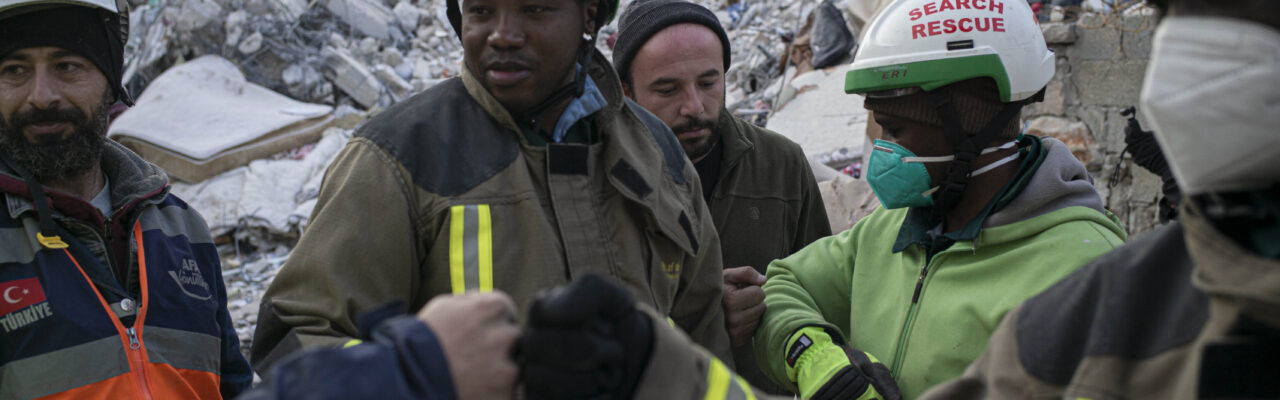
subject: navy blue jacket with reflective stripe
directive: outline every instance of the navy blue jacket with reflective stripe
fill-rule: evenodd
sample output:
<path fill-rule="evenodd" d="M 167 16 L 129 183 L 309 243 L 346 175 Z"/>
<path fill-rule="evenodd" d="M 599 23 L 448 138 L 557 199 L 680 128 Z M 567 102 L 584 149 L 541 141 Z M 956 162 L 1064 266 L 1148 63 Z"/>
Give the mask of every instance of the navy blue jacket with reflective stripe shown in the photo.
<path fill-rule="evenodd" d="M 248 388 L 253 375 L 239 350 L 239 342 L 227 309 L 219 257 L 203 219 L 182 201 L 162 188 L 140 196 L 112 214 L 126 219 L 119 225 L 129 255 L 111 258 L 126 260 L 142 292 L 125 294 L 131 299 L 126 306 L 107 290 L 96 288 L 89 277 L 112 281 L 112 274 L 92 252 L 42 248 L 35 238 L 38 227 L 37 213 L 31 206 L 24 183 L 10 175 L 0 173 L 0 295 L 10 295 L 0 299 L 0 375 L 5 378 L 0 388 L 0 398 L 28 398 L 61 393 L 78 388 L 95 392 L 126 387 L 112 381 L 131 374 L 141 375 L 152 395 L 187 394 L 202 398 L 231 397 Z M 101 222 L 68 217 L 84 212 L 68 205 L 68 195 L 49 192 L 55 210 L 55 219 L 64 229 L 73 224 L 97 227 L 98 237 L 76 235 L 75 247 L 114 248 L 101 238 Z M 133 339 L 127 329 L 136 328 L 138 348 L 131 352 Z M 143 268 L 146 276 L 137 276 Z"/>

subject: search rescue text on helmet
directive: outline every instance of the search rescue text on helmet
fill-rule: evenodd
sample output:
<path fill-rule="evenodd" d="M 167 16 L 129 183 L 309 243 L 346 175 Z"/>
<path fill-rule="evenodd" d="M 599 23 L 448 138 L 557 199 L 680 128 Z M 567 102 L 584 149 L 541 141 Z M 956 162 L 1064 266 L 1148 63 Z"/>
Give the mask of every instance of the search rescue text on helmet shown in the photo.
<path fill-rule="evenodd" d="M 984 32 L 1005 32 L 1004 17 L 962 17 L 930 21 L 912 25 L 912 39 L 952 33 L 977 31 Z M 953 10 L 986 10 L 1002 16 L 1004 12 L 1004 3 L 994 0 L 941 0 L 924 4 L 923 6 L 914 8 L 909 11 L 910 21 L 916 21 L 926 16 Z"/>

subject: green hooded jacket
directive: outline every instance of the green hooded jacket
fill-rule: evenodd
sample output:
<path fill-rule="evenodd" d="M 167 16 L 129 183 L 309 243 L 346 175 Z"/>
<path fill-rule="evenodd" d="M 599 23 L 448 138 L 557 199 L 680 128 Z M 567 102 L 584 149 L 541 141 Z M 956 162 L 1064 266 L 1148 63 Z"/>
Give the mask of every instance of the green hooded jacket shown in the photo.
<path fill-rule="evenodd" d="M 931 386 L 957 377 L 984 351 L 989 337 L 1010 310 L 1102 254 L 1122 245 L 1127 235 L 1118 220 L 1105 210 L 1088 174 L 1063 143 L 1051 138 L 1025 137 L 1033 144 L 1018 177 L 1005 195 L 1013 197 L 981 222 L 981 230 L 974 229 L 972 240 L 958 240 L 927 258 L 926 246 L 901 239 L 915 235 L 906 221 L 910 209 L 879 209 L 847 231 L 817 241 L 792 256 L 770 263 L 765 286 L 767 310 L 755 338 L 758 359 L 766 374 L 795 391 L 785 372 L 786 342 L 798 328 L 817 325 L 840 334 L 851 347 L 872 354 L 890 368 L 905 398 L 915 398 Z"/>

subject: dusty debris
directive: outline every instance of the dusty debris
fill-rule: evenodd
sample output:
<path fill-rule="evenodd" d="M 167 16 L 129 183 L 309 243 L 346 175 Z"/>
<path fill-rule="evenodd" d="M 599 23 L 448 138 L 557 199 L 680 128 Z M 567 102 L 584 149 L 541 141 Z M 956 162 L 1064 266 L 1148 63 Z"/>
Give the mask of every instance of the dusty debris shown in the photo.
<path fill-rule="evenodd" d="M 379 0 L 203 0 L 159 0 L 135 7 L 131 15 L 132 38 L 126 48 L 126 85 L 138 96 L 166 69 L 203 55 L 219 55 L 240 66 L 249 81 L 302 101 L 329 104 L 355 104 L 364 109 L 389 105 L 456 73 L 462 51 L 443 15 L 444 0 L 407 0 L 384 3 Z M 389 67 L 399 79 L 374 75 L 380 64 Z"/>
<path fill-rule="evenodd" d="M 828 157 L 823 163 L 836 168 L 841 168 L 856 158 L 861 157 L 868 113 L 862 106 L 862 97 L 845 94 L 843 84 L 848 65 L 812 71 L 797 77 L 789 83 L 766 127 L 787 137 L 798 143 L 809 157 Z"/>

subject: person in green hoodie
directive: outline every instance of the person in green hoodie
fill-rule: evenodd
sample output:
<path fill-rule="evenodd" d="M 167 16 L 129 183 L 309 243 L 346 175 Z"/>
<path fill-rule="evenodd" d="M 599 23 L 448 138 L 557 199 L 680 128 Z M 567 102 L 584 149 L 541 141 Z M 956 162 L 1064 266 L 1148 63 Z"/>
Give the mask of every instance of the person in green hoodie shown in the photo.
<path fill-rule="evenodd" d="M 895 397 L 914 398 L 932 386 L 957 377 L 985 349 L 988 339 L 1008 311 L 1097 257 L 1123 244 L 1127 234 L 1117 219 L 1105 209 L 1087 171 L 1060 140 L 1019 134 L 1018 117 L 1022 106 L 1039 99 L 1054 70 L 1055 55 L 1048 50 L 1026 2 L 991 2 L 958 9 L 935 9 L 929 0 L 908 0 L 891 4 L 871 25 L 846 79 L 846 92 L 866 95 L 865 105 L 885 131 L 869 156 L 867 180 L 884 206 L 847 231 L 817 241 L 792 256 L 769 264 L 764 315 L 754 343 L 764 373 L 805 398 L 856 398 Z"/>

